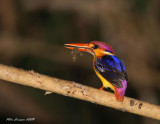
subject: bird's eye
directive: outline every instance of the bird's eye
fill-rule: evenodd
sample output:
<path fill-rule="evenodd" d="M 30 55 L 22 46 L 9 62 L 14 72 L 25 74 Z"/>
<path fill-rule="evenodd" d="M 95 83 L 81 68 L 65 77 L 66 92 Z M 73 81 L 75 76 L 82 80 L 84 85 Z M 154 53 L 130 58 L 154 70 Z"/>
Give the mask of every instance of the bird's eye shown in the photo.
<path fill-rule="evenodd" d="M 93 45 L 93 47 L 91 48 L 96 49 L 100 47 L 97 45 Z"/>

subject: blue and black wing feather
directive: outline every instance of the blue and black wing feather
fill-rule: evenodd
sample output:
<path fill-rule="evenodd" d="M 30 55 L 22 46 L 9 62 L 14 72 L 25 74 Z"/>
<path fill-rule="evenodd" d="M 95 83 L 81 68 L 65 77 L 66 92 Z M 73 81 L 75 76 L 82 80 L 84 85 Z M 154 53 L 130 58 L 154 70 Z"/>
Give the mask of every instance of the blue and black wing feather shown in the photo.
<path fill-rule="evenodd" d="M 128 78 L 125 67 L 123 63 L 120 59 L 115 56 L 109 55 L 105 56 L 100 59 L 98 57 L 94 63 L 94 64 L 96 71 L 97 71 L 106 79 L 113 85 L 118 88 L 122 88 L 123 87 L 122 82 L 124 80 L 128 80 Z"/>

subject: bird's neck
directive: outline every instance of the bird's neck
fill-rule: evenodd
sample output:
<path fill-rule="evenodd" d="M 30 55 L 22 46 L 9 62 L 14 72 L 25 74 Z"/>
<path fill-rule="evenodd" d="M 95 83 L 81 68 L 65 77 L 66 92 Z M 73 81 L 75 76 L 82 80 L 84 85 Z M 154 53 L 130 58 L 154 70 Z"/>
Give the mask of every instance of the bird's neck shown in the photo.
<path fill-rule="evenodd" d="M 94 56 L 94 60 L 93 58 L 94 62 L 96 59 L 103 59 L 107 57 L 108 56 L 113 56 L 111 55 L 104 55 L 102 56 Z"/>

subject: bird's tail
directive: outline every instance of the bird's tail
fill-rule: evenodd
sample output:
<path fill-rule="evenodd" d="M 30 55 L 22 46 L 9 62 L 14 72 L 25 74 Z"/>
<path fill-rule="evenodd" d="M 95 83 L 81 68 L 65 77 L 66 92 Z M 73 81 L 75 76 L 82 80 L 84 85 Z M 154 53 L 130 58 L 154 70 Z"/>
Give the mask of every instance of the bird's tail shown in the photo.
<path fill-rule="evenodd" d="M 123 88 L 116 88 L 115 86 L 115 92 L 116 100 L 122 102 L 123 102 L 125 93 L 127 86 L 127 81 L 125 80 L 123 81 L 122 82 Z"/>

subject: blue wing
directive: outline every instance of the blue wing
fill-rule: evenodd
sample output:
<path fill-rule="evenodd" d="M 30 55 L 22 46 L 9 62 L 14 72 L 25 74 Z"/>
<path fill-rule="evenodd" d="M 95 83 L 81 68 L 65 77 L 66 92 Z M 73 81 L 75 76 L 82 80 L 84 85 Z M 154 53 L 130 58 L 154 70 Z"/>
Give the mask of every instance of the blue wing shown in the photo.
<path fill-rule="evenodd" d="M 118 88 L 122 88 L 123 87 L 122 82 L 124 80 L 128 80 L 128 78 L 125 67 L 123 63 L 120 59 L 115 56 L 109 55 L 102 57 L 101 59 L 97 58 L 94 64 L 96 71 L 97 71 L 106 79 L 112 84 L 116 87 Z"/>

